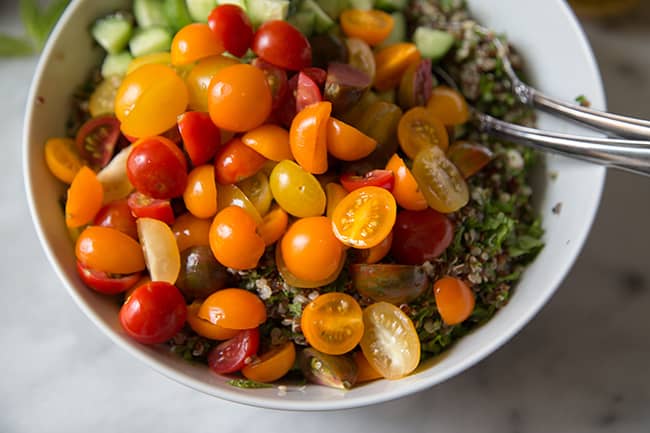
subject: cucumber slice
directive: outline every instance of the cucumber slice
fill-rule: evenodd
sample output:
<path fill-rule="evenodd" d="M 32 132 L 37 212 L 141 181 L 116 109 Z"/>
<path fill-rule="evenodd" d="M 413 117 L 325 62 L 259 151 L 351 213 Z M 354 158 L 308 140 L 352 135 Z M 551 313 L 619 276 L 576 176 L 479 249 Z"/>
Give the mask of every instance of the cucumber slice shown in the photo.
<path fill-rule="evenodd" d="M 287 21 L 295 27 L 304 35 L 309 38 L 313 32 L 315 21 L 315 13 L 308 11 L 300 11 L 288 17 Z"/>
<path fill-rule="evenodd" d="M 300 6 L 299 10 L 305 12 L 310 12 L 314 13 L 315 17 L 314 28 L 315 33 L 324 33 L 336 24 L 329 15 L 325 13 L 317 3 L 313 0 L 303 0 Z"/>
<path fill-rule="evenodd" d="M 217 4 L 219 5 L 228 4 L 233 4 L 240 7 L 245 11 L 247 11 L 247 7 L 246 0 L 217 0 Z"/>
<path fill-rule="evenodd" d="M 449 50 L 453 46 L 454 38 L 450 33 L 444 31 L 421 26 L 416 29 L 413 35 L 413 41 L 420 52 L 422 57 L 431 59 L 434 62 L 441 59 Z"/>
<path fill-rule="evenodd" d="M 189 13 L 185 0 L 164 0 L 164 11 L 169 25 L 175 32 L 179 30 L 183 27 L 192 23 L 192 19 Z"/>
<path fill-rule="evenodd" d="M 331 18 L 334 20 L 337 20 L 342 11 L 349 8 L 350 6 L 349 0 L 319 0 L 318 4 L 323 11 Z"/>
<path fill-rule="evenodd" d="M 151 27 L 138 30 L 129 43 L 131 54 L 135 57 L 139 57 L 144 55 L 158 52 L 169 51 L 171 47 L 172 37 L 171 33 L 166 28 L 158 27 Z"/>
<path fill-rule="evenodd" d="M 125 49 L 133 32 L 133 23 L 129 16 L 121 13 L 117 13 L 102 18 L 96 21 L 92 27 L 91 32 L 95 40 L 110 54 L 115 54 L 120 52 Z"/>
<path fill-rule="evenodd" d="M 349 0 L 350 5 L 350 8 L 354 9 L 369 10 L 374 8 L 374 6 L 375 0 Z"/>
<path fill-rule="evenodd" d="M 406 41 L 407 37 L 407 24 L 405 16 L 402 12 L 393 12 L 391 15 L 394 21 L 394 25 L 392 30 L 388 37 L 379 45 L 379 49 L 380 48 L 397 43 Z"/>
<path fill-rule="evenodd" d="M 165 12 L 163 2 L 162 0 L 134 0 L 133 5 L 133 12 L 138 26 L 142 28 L 155 27 L 153 26 L 161 27 L 165 27 L 169 24 Z"/>
<path fill-rule="evenodd" d="M 289 5 L 289 0 L 248 0 L 247 4 L 248 8 L 248 14 L 252 24 L 255 28 L 267 21 L 279 19 L 280 20 L 286 20 L 288 15 Z"/>
<path fill-rule="evenodd" d="M 132 55 L 128 51 L 124 51 L 116 54 L 108 54 L 104 60 L 101 70 L 101 75 L 105 78 L 116 75 L 117 76 L 122 76 L 126 75 L 128 67 L 133 59 Z"/>
<path fill-rule="evenodd" d="M 187 0 L 186 2 L 189 14 L 193 21 L 207 23 L 208 17 L 210 13 L 214 8 L 217 4 L 216 0 Z"/>
<path fill-rule="evenodd" d="M 399 11 L 403 11 L 408 6 L 409 0 L 376 0 L 374 7 L 378 9 L 381 9 L 388 12 Z"/>

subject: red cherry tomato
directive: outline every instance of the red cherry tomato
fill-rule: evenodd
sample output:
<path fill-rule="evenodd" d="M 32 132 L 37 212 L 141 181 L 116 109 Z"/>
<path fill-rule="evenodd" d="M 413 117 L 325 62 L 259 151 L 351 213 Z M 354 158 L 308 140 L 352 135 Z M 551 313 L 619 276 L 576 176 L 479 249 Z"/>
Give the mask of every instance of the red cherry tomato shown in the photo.
<path fill-rule="evenodd" d="M 260 26 L 255 34 L 252 46 L 254 53 L 266 61 L 274 65 L 285 69 L 297 71 L 307 67 L 311 66 L 312 52 L 309 42 L 302 33 L 286 21 L 278 20 L 273 20 L 265 23 Z"/>
<path fill-rule="evenodd" d="M 84 266 L 81 262 L 77 261 L 76 271 L 85 285 L 94 290 L 100 293 L 112 295 L 124 292 L 137 283 L 141 276 L 140 272 L 129 274 L 122 276 L 112 276 L 106 272 L 96 271 Z"/>
<path fill-rule="evenodd" d="M 135 239 L 138 239 L 137 228 L 135 219 L 128 204 L 126 199 L 119 199 L 121 200 L 116 200 L 106 205 L 99 211 L 94 220 L 94 225 L 114 228 L 130 236 Z"/>
<path fill-rule="evenodd" d="M 180 331 L 186 321 L 187 311 L 185 301 L 180 291 L 172 284 L 160 281 L 146 283 L 136 288 L 120 309 L 119 317 L 121 325 L 128 334 L 137 341 L 144 344 L 158 344 L 167 341 Z"/>
<path fill-rule="evenodd" d="M 170 140 L 159 136 L 155 136 L 142 139 L 135 143 L 127 161 L 127 174 L 130 181 L 137 190 L 154 198 L 167 199 L 182 195 L 185 189 L 187 181 L 187 163 L 185 157 L 179 148 Z"/>
<path fill-rule="evenodd" d="M 296 114 L 296 90 L 297 90 L 299 74 L 295 74 L 292 78 L 288 80 L 286 93 L 279 103 L 277 110 L 275 110 L 273 114 L 276 120 L 282 125 L 289 129 Z"/>
<path fill-rule="evenodd" d="M 301 72 L 305 74 L 311 78 L 318 86 L 321 90 L 325 83 L 327 76 L 327 72 L 323 69 L 316 67 L 307 67 L 309 68 L 304 68 Z"/>
<path fill-rule="evenodd" d="M 102 168 L 108 164 L 112 157 L 115 150 L 116 143 L 120 137 L 120 123 L 118 119 L 111 115 L 103 115 L 91 119 L 82 125 L 76 136 L 76 145 L 80 155 L 93 168 Z"/>
<path fill-rule="evenodd" d="M 208 365 L 214 372 L 219 374 L 232 373 L 241 370 L 246 364 L 246 360 L 249 359 L 257 353 L 259 346 L 259 332 L 258 328 L 254 328 L 242 331 L 236 336 L 220 344 L 210 351 L 208 355 Z"/>
<path fill-rule="evenodd" d="M 257 152 L 242 142 L 240 138 L 233 138 L 220 149 L 215 158 L 215 176 L 218 183 L 226 185 L 236 183 L 253 175 L 259 171 L 267 160 Z"/>
<path fill-rule="evenodd" d="M 413 265 L 418 265 L 436 258 L 442 254 L 453 240 L 454 230 L 452 222 L 443 214 L 429 208 L 421 211 L 403 210 L 398 213 L 393 230 L 394 237 L 391 250 L 392 254 L 399 263 Z"/>
<path fill-rule="evenodd" d="M 296 101 L 296 112 L 300 112 L 304 108 L 312 104 L 322 101 L 322 97 L 321 92 L 318 86 L 308 75 L 301 71 L 298 75 L 298 79 L 295 97 Z"/>
<path fill-rule="evenodd" d="M 166 199 L 154 199 L 138 191 L 135 191 L 129 195 L 127 202 L 130 209 L 131 214 L 137 218 L 145 217 L 160 220 L 170 225 L 174 223 L 175 218 L 172 206 L 170 200 Z"/>
<path fill-rule="evenodd" d="M 251 63 L 251 65 L 260 69 L 264 72 L 268 84 L 272 95 L 272 108 L 273 110 L 277 109 L 286 97 L 289 89 L 287 75 L 285 71 L 259 58 L 255 58 Z"/>
<path fill-rule="evenodd" d="M 181 114 L 178 118 L 178 129 L 183 141 L 185 150 L 194 166 L 202 165 L 212 159 L 221 143 L 221 134 L 219 128 L 214 125 L 208 113 L 202 112 L 191 111 Z"/>
<path fill-rule="evenodd" d="M 375 186 L 383 188 L 389 191 L 392 191 L 394 184 L 394 175 L 391 170 L 376 169 L 367 173 L 363 176 L 358 176 L 350 174 L 343 174 L 340 179 L 342 186 L 349 192 L 367 186 Z"/>
<path fill-rule="evenodd" d="M 223 47 L 232 54 L 238 57 L 242 57 L 250 47 L 253 39 L 253 28 L 248 17 L 240 6 L 229 4 L 224 4 L 213 9 L 208 18 L 208 25 L 222 43 Z"/>

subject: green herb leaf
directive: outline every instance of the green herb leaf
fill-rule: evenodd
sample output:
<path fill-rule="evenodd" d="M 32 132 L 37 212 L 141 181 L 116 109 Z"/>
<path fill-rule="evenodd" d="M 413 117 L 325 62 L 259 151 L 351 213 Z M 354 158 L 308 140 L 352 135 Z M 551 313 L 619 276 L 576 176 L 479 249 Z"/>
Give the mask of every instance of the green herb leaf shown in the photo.
<path fill-rule="evenodd" d="M 249 389 L 272 388 L 273 386 L 272 384 L 264 383 L 259 382 L 247 379 L 233 379 L 226 382 L 230 385 L 240 388 Z"/>
<path fill-rule="evenodd" d="M 25 38 L 14 37 L 9 35 L 0 34 L 0 57 L 12 57 L 23 56 L 31 54 L 35 51 L 31 43 Z"/>

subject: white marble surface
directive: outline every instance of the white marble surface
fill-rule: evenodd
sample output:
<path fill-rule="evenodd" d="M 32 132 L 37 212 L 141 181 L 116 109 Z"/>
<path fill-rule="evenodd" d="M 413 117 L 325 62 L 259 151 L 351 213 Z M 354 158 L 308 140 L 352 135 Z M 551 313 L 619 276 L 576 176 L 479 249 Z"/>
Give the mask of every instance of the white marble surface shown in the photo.
<path fill-rule="evenodd" d="M 37 59 L 0 60 L 0 128 L 3 145 L 3 164 L 0 173 L 0 239 L 2 243 L 0 262 L 0 432 L 107 432 L 124 431 L 259 432 L 295 430 L 306 433 L 331 431 L 410 432 L 582 433 L 603 431 L 633 433 L 650 432 L 650 262 L 647 253 L 650 242 L 650 180 L 613 172 L 608 177 L 600 212 L 582 255 L 552 301 L 516 338 L 472 369 L 428 391 L 390 403 L 351 411 L 323 413 L 287 413 L 251 408 L 221 401 L 173 383 L 136 361 L 104 337 L 80 312 L 65 292 L 42 253 L 31 224 L 23 190 L 21 164 L 21 133 L 26 94 Z M 612 24 L 587 23 L 587 29 L 600 63 L 612 110 L 650 118 L 650 4 L 645 2 L 645 10 L 626 21 Z M 15 8 L 0 1 L 0 29 L 18 31 Z"/>

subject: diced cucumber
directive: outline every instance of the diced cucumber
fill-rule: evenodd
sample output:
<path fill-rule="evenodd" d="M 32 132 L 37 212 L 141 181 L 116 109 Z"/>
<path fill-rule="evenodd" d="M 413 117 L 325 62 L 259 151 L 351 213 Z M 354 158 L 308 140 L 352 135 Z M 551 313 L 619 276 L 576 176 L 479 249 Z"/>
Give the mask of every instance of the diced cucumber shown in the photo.
<path fill-rule="evenodd" d="M 301 33 L 307 37 L 311 36 L 313 32 L 315 21 L 315 13 L 308 11 L 300 11 L 288 17 L 287 21 L 291 24 L 295 26 Z"/>
<path fill-rule="evenodd" d="M 175 32 L 185 26 L 192 23 L 192 19 L 189 13 L 185 0 L 164 0 L 164 11 L 169 25 Z"/>
<path fill-rule="evenodd" d="M 128 51 L 124 51 L 116 54 L 109 54 L 106 56 L 102 65 L 101 72 L 102 77 L 106 78 L 113 75 L 122 76 L 126 74 L 128 67 L 133 59 L 132 55 Z"/>
<path fill-rule="evenodd" d="M 317 3 L 313 0 L 303 0 L 300 6 L 299 10 L 306 12 L 311 12 L 315 14 L 314 29 L 315 33 L 324 33 L 336 24 L 329 15 L 325 13 Z"/>
<path fill-rule="evenodd" d="M 394 21 L 394 25 L 392 30 L 388 37 L 379 45 L 380 48 L 397 43 L 406 41 L 407 35 L 407 25 L 405 15 L 401 12 L 393 12 L 391 15 Z"/>
<path fill-rule="evenodd" d="M 378 9 L 381 9 L 385 11 L 391 12 L 396 11 L 403 11 L 408 6 L 409 0 L 376 0 L 374 7 Z"/>
<path fill-rule="evenodd" d="M 227 4 L 231 4 L 236 5 L 240 7 L 245 11 L 247 11 L 247 7 L 246 0 L 217 0 L 217 4 L 220 5 Z"/>
<path fill-rule="evenodd" d="M 318 0 L 318 4 L 320 7 L 328 16 L 334 20 L 338 19 L 339 16 L 342 11 L 349 8 L 350 6 L 349 0 Z"/>
<path fill-rule="evenodd" d="M 421 26 L 415 29 L 413 36 L 413 41 L 420 52 L 422 57 L 431 59 L 433 61 L 440 60 L 449 50 L 453 46 L 454 40 L 453 35 L 445 31 L 444 31 Z"/>
<path fill-rule="evenodd" d="M 168 24 L 167 18 L 162 0 L 134 0 L 133 5 L 133 12 L 138 26 L 142 28 L 153 27 L 166 27 Z"/>
<path fill-rule="evenodd" d="M 132 19 L 126 15 L 121 13 L 118 13 L 98 19 L 95 23 L 92 28 L 91 32 L 95 40 L 109 53 L 114 54 L 122 51 L 128 44 L 133 32 L 133 26 Z"/>
<path fill-rule="evenodd" d="M 369 10 L 374 8 L 374 6 L 375 0 L 349 0 L 350 5 L 350 8 L 354 9 Z"/>
<path fill-rule="evenodd" d="M 139 29 L 129 42 L 129 46 L 131 53 L 134 57 L 137 57 L 158 52 L 169 51 L 171 47 L 172 37 L 171 33 L 166 28 L 158 27 L 151 27 L 144 29 Z"/>
<path fill-rule="evenodd" d="M 289 6 L 290 4 L 289 0 L 248 0 L 247 3 L 248 11 L 248 15 L 254 27 L 257 27 L 267 21 L 279 19 L 280 20 L 286 20 L 288 15 Z"/>
<path fill-rule="evenodd" d="M 186 1 L 189 14 L 193 21 L 207 23 L 208 16 L 217 4 L 216 0 L 188 0 Z"/>

